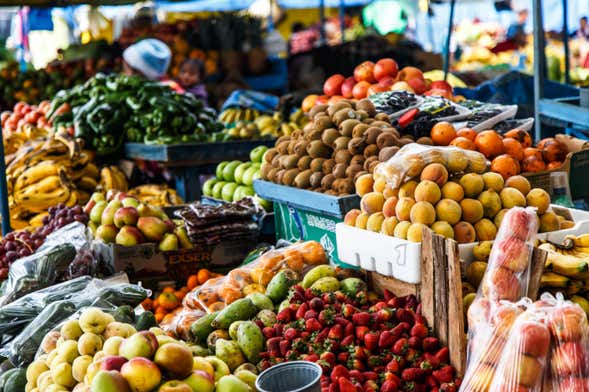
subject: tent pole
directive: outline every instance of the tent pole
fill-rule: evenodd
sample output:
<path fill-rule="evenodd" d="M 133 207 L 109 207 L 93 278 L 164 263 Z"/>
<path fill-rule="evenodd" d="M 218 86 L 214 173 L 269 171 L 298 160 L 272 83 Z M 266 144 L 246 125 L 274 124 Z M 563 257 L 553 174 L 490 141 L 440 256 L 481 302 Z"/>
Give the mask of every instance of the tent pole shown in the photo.
<path fill-rule="evenodd" d="M 12 231 L 10 224 L 10 214 L 8 202 L 8 195 L 6 177 L 6 171 L 4 149 L 4 145 L 2 142 L 0 145 L 0 173 L 5 173 L 0 179 L 0 212 L 2 224 L 2 234 L 5 235 Z"/>
<path fill-rule="evenodd" d="M 453 29 L 453 25 L 455 6 L 456 0 L 451 0 L 450 7 L 450 11 L 446 41 L 444 56 L 444 80 L 446 81 L 449 70 L 450 56 L 450 45 L 451 37 Z"/>
<path fill-rule="evenodd" d="M 563 39 L 565 62 L 565 83 L 570 85 L 570 50 L 569 46 L 568 25 L 568 6 L 567 4 L 568 0 L 563 0 Z"/>
<path fill-rule="evenodd" d="M 339 5 L 339 13 L 340 25 L 341 43 L 344 43 L 345 39 L 344 37 L 345 29 L 345 24 L 344 26 L 345 20 L 345 9 L 344 0 L 340 0 Z"/>
<path fill-rule="evenodd" d="M 541 140 L 540 106 L 540 102 L 543 98 L 544 94 L 543 88 L 546 77 L 544 35 L 542 9 L 542 0 L 533 0 L 534 46 L 534 97 L 535 119 L 535 140 Z"/>
<path fill-rule="evenodd" d="M 325 13 L 324 0 L 319 0 L 319 7 L 320 27 L 320 33 L 321 43 L 322 45 L 326 43 L 325 21 Z"/>

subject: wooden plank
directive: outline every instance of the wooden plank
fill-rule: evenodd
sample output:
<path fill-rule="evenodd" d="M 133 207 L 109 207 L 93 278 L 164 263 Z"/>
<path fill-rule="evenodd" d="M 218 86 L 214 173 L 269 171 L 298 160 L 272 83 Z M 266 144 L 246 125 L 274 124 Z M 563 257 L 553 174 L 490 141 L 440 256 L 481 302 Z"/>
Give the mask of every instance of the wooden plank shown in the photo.
<path fill-rule="evenodd" d="M 438 334 L 435 327 L 436 307 L 434 280 L 434 254 L 433 249 L 434 245 L 433 240 L 434 235 L 432 231 L 426 228 L 425 228 L 422 235 L 421 254 L 421 279 L 420 298 L 422 309 L 422 313 L 428 322 L 429 326 L 434 330 L 434 334 Z"/>
<path fill-rule="evenodd" d="M 370 272 L 369 277 L 372 289 L 379 294 L 383 293 L 385 289 L 390 291 L 397 296 L 404 296 L 412 294 L 418 297 L 419 293 L 419 285 L 407 283 L 391 277 L 387 277 L 378 273 L 374 272 Z"/>
<path fill-rule="evenodd" d="M 458 244 L 452 240 L 446 240 L 446 254 L 448 269 L 448 339 L 447 343 L 450 351 L 450 360 L 460 376 L 464 375 L 466 359 L 466 338 L 465 333 L 462 288 L 462 284 Z"/>
<path fill-rule="evenodd" d="M 538 248 L 534 248 L 532 253 L 532 257 L 530 267 L 530 273 L 527 296 L 533 300 L 537 299 L 540 287 L 541 279 L 547 255 L 547 252 L 543 250 Z"/>
<path fill-rule="evenodd" d="M 448 344 L 447 338 L 449 329 L 448 310 L 448 280 L 447 276 L 448 270 L 448 264 L 445 255 L 445 239 L 438 235 L 433 235 L 432 241 L 433 245 L 433 259 L 434 281 L 434 289 L 435 313 L 434 317 L 435 333 L 444 345 Z"/>

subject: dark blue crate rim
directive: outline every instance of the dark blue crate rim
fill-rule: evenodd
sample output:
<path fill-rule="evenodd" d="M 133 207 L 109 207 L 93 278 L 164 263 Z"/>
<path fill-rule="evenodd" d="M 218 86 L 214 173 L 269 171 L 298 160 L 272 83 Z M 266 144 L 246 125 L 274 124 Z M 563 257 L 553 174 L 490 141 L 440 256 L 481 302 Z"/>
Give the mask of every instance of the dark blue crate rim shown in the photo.
<path fill-rule="evenodd" d="M 352 209 L 359 208 L 360 202 L 360 198 L 358 195 L 336 196 L 326 194 L 277 184 L 262 180 L 254 180 L 254 191 L 261 197 L 272 202 L 283 203 L 293 207 L 315 213 L 329 215 L 338 218 L 343 218 L 346 213 Z"/>

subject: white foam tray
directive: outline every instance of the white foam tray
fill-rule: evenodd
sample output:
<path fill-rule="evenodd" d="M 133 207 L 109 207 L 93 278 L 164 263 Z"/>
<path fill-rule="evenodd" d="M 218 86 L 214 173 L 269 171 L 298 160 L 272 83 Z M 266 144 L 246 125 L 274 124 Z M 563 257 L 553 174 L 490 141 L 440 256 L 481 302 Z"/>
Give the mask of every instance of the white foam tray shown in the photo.
<path fill-rule="evenodd" d="M 336 235 L 338 255 L 339 259 L 348 264 L 370 271 L 377 272 L 385 276 L 393 277 L 402 281 L 415 284 L 421 282 L 421 244 L 374 232 L 339 223 L 336 226 Z M 569 211 L 576 224 L 573 228 L 546 233 L 539 233 L 537 238 L 552 241 L 561 241 L 569 234 L 580 234 L 589 232 L 589 212 L 575 209 L 563 209 Z M 476 243 L 459 244 L 460 258 L 467 263 L 473 261 L 473 250 Z M 553 206 L 554 211 L 564 208 L 557 206 Z"/>

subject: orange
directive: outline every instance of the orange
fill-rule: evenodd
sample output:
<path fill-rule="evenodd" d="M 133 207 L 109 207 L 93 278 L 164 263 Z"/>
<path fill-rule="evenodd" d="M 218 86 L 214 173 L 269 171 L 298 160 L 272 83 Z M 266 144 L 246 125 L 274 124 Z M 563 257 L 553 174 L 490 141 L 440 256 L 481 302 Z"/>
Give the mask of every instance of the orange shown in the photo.
<path fill-rule="evenodd" d="M 159 298 L 158 300 L 157 298 L 152 301 L 152 307 L 153 309 L 157 309 L 159 306 Z"/>
<path fill-rule="evenodd" d="M 157 323 L 159 324 L 162 321 L 166 314 L 164 313 L 155 313 L 154 315 Z"/>
<path fill-rule="evenodd" d="M 186 293 L 180 290 L 178 290 L 174 292 L 174 294 L 179 301 L 180 301 L 184 298 L 185 294 Z"/>
<path fill-rule="evenodd" d="M 518 162 L 513 156 L 507 154 L 503 154 L 498 156 L 494 159 L 491 164 L 491 171 L 501 174 L 505 180 L 510 177 L 519 174 L 520 170 L 519 160 Z"/>
<path fill-rule="evenodd" d="M 200 269 L 197 274 L 198 282 L 198 284 L 203 284 L 208 280 L 211 278 L 210 271 L 206 269 Z"/>
<path fill-rule="evenodd" d="M 461 129 L 457 131 L 457 136 L 460 137 L 464 137 L 472 141 L 474 141 L 477 135 L 477 132 L 470 128 L 461 128 Z"/>
<path fill-rule="evenodd" d="M 530 156 L 526 156 L 522 162 L 522 171 L 525 172 L 538 172 L 543 171 L 546 169 L 546 165 L 544 161 L 536 156 L 534 155 L 528 155 Z"/>
<path fill-rule="evenodd" d="M 496 132 L 492 130 L 488 130 L 480 133 L 476 136 L 475 140 L 475 144 L 479 152 L 483 153 L 487 158 L 492 158 L 502 154 L 503 152 L 503 148 L 502 137 Z"/>
<path fill-rule="evenodd" d="M 167 292 L 162 292 L 158 297 L 159 302 L 160 306 L 164 308 L 165 309 L 170 310 L 174 309 L 179 306 L 180 303 L 178 299 L 173 293 Z"/>
<path fill-rule="evenodd" d="M 520 142 L 521 144 L 524 148 L 531 147 L 532 143 L 532 140 L 530 134 L 525 131 L 518 129 L 513 129 L 504 134 L 504 137 L 508 138 L 512 138 Z"/>
<path fill-rule="evenodd" d="M 524 157 L 524 149 L 520 142 L 512 138 L 504 138 L 503 141 L 504 152 L 509 155 L 513 156 L 517 161 L 521 161 Z"/>
<path fill-rule="evenodd" d="M 315 241 L 307 241 L 297 246 L 297 249 L 302 253 L 305 263 L 312 265 L 324 264 L 328 261 L 324 250 L 321 244 Z"/>
<path fill-rule="evenodd" d="M 192 290 L 193 289 L 200 284 L 198 278 L 199 277 L 195 274 L 193 274 L 189 276 L 187 280 L 187 285 L 188 289 Z"/>
<path fill-rule="evenodd" d="M 541 150 L 537 148 L 532 147 L 528 147 L 524 149 L 524 158 L 532 156 L 536 158 L 536 159 L 543 160 L 543 155 Z"/>
<path fill-rule="evenodd" d="M 471 140 L 463 136 L 460 136 L 456 138 L 449 144 L 452 146 L 458 147 L 463 149 L 476 151 L 476 147 L 475 143 Z"/>
<path fill-rule="evenodd" d="M 170 286 L 165 287 L 162 291 L 164 293 L 173 293 L 175 290 L 175 288 Z"/>
<path fill-rule="evenodd" d="M 144 309 L 147 310 L 152 310 L 153 308 L 153 302 L 150 298 L 146 298 L 141 304 Z"/>
<path fill-rule="evenodd" d="M 432 127 L 431 134 L 431 138 L 433 142 L 437 145 L 448 146 L 452 141 L 452 140 L 456 138 L 456 132 L 453 125 L 447 122 L 439 122 Z"/>
<path fill-rule="evenodd" d="M 551 170 L 559 168 L 562 166 L 562 162 L 556 161 L 551 161 L 546 167 L 547 170 Z"/>
<path fill-rule="evenodd" d="M 314 106 L 315 106 L 318 96 L 319 95 L 314 94 L 310 94 L 303 99 L 301 107 L 303 111 L 303 112 L 307 112 Z"/>

